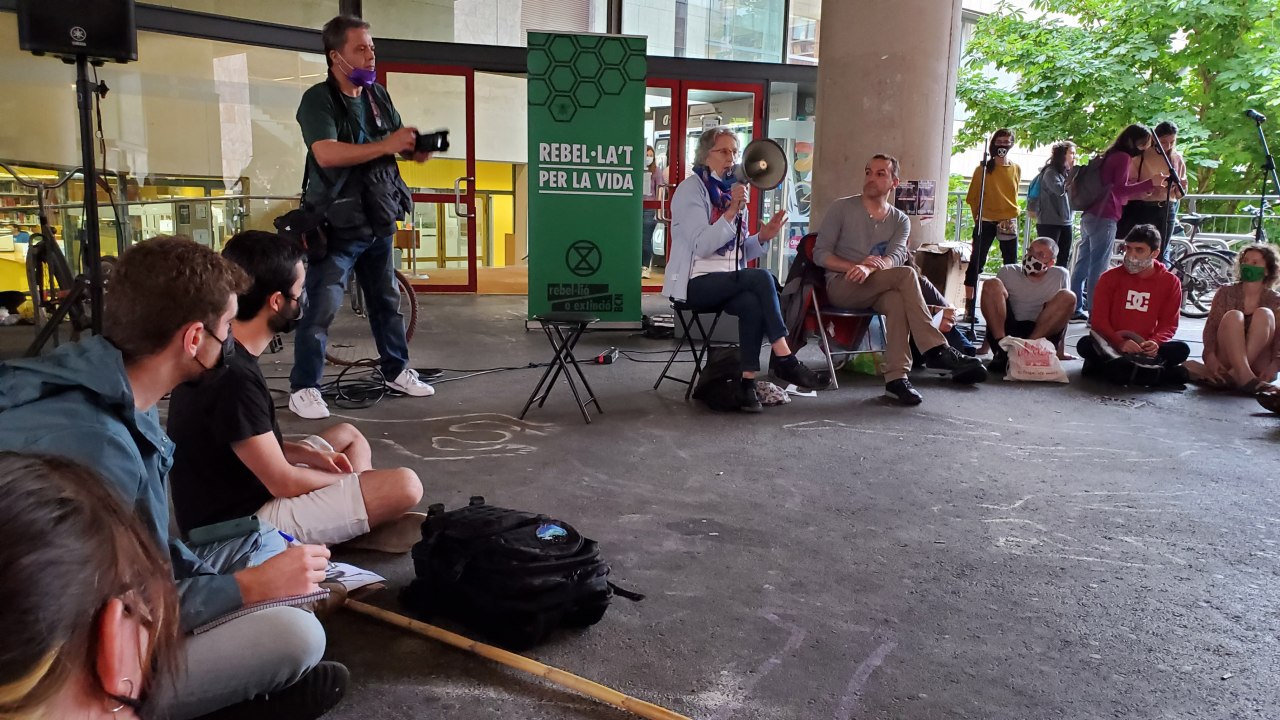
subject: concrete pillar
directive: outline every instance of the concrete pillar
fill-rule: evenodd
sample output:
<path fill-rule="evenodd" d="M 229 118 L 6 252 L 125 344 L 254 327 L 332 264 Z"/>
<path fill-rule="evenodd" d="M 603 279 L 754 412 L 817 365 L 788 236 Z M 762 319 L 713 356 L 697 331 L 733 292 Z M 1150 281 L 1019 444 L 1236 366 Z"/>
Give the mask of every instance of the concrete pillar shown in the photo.
<path fill-rule="evenodd" d="M 823 0 L 822 8 L 815 137 L 812 230 L 818 230 L 823 212 L 834 198 L 860 193 L 865 163 L 874 153 L 883 152 L 899 158 L 901 180 L 936 180 L 936 210 L 932 220 L 912 216 L 912 247 L 943 240 L 947 208 L 947 178 L 951 151 L 952 127 L 961 30 L 961 0 Z"/>

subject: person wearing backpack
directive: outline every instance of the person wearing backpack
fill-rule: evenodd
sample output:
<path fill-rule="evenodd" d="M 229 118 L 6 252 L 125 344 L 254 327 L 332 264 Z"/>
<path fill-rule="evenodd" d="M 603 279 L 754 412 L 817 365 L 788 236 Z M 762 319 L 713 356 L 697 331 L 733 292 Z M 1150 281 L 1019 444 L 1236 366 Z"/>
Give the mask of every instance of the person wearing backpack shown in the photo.
<path fill-rule="evenodd" d="M 1159 183 L 1153 178 L 1134 184 L 1129 184 L 1131 159 L 1143 153 L 1152 144 L 1152 133 L 1144 124 L 1134 123 L 1124 129 L 1103 154 L 1098 178 L 1101 184 L 1100 198 L 1084 209 L 1081 225 L 1081 240 L 1072 274 L 1072 290 L 1078 301 L 1072 321 L 1087 321 L 1093 298 L 1092 290 L 1109 264 L 1124 203 L 1131 197 L 1142 194 L 1157 186 L 1164 187 L 1168 175 L 1161 175 Z M 1081 176 L 1082 172 L 1072 174 L 1074 182 Z"/>
<path fill-rule="evenodd" d="M 991 158 L 984 164 L 980 164 L 974 171 L 966 198 L 977 226 L 974 236 L 973 247 L 965 279 L 966 313 L 972 318 L 978 278 L 984 267 L 993 241 L 998 239 L 1004 264 L 1016 264 L 1018 252 L 1017 243 L 1018 192 L 1021 180 L 1021 168 L 1007 157 L 1016 141 L 1013 131 L 1003 127 L 993 134 L 989 147 Z"/>
<path fill-rule="evenodd" d="M 1052 145 L 1050 157 L 1028 190 L 1028 212 L 1035 218 L 1037 237 L 1046 237 L 1054 240 L 1058 248 L 1055 266 L 1068 269 L 1073 240 L 1073 212 L 1066 188 L 1067 177 L 1075 164 L 1076 156 L 1075 144 L 1070 141 L 1060 141 Z"/>
<path fill-rule="evenodd" d="M 1156 139 L 1144 152 L 1130 162 L 1130 176 L 1138 181 L 1154 178 L 1168 172 L 1169 166 L 1173 166 L 1177 179 L 1171 188 L 1154 187 L 1146 193 L 1133 197 L 1124 206 L 1117 230 L 1118 235 L 1123 236 L 1133 227 L 1139 224 L 1152 224 L 1162 232 L 1161 261 L 1169 265 L 1168 251 L 1170 238 L 1176 217 L 1178 205 L 1187 188 L 1186 180 L 1187 174 L 1185 161 L 1176 149 L 1178 127 L 1170 121 L 1162 121 L 1154 127 Z"/>

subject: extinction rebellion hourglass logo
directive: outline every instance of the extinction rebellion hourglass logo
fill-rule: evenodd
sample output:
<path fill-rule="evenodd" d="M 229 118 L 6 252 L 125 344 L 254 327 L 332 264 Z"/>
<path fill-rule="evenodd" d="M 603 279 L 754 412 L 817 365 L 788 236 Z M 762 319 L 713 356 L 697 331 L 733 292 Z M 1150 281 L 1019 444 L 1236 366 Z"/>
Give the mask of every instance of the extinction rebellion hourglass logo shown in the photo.
<path fill-rule="evenodd" d="M 621 296 L 611 292 L 608 283 L 549 283 L 547 287 L 548 300 L 555 311 L 579 312 L 616 312 L 622 303 Z M 577 240 L 567 248 L 565 256 L 566 269 L 575 276 L 585 278 L 595 275 L 602 268 L 603 256 L 600 246 L 589 240 Z"/>
<path fill-rule="evenodd" d="M 602 253 L 596 244 L 587 240 L 579 240 L 570 245 L 566 253 L 566 264 L 571 273 L 579 277 L 589 277 L 598 271 L 602 262 Z"/>

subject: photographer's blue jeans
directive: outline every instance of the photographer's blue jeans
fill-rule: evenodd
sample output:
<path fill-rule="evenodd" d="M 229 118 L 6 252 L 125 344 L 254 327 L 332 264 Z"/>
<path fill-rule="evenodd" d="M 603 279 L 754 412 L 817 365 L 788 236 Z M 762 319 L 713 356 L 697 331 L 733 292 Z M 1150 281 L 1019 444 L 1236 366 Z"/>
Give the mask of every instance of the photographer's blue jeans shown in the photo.
<path fill-rule="evenodd" d="M 344 289 L 353 270 L 363 292 L 370 326 L 380 357 L 380 368 L 387 381 L 393 380 L 407 367 L 409 357 L 403 317 L 399 310 L 400 293 L 394 279 L 394 256 L 391 236 L 332 245 L 326 258 L 308 266 L 304 286 L 308 302 L 295 335 L 295 363 L 290 378 L 291 391 L 320 386 L 329 328 L 344 300 Z"/>
<path fill-rule="evenodd" d="M 738 271 L 714 272 L 694 278 L 688 282 L 686 303 L 692 308 L 705 312 L 723 308 L 724 312 L 738 317 L 741 370 L 745 372 L 760 371 L 760 349 L 763 338 L 767 337 L 771 343 L 785 337 L 787 332 L 780 308 L 776 283 L 773 275 L 762 269 L 749 268 Z"/>
<path fill-rule="evenodd" d="M 1077 252 L 1077 258 L 1071 273 L 1071 289 L 1077 298 L 1077 312 L 1091 309 L 1093 289 L 1102 273 L 1107 270 L 1114 245 L 1118 221 L 1086 213 L 1082 216 L 1081 227 L 1081 238 Z"/>

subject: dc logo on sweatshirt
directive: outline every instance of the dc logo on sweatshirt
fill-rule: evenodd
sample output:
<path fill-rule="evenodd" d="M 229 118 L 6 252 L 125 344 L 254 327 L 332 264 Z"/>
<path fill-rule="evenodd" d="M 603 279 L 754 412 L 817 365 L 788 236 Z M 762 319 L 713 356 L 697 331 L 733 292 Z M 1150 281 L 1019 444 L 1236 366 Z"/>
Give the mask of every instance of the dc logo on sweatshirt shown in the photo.
<path fill-rule="evenodd" d="M 1149 309 L 1149 303 L 1151 295 L 1149 292 L 1141 292 L 1129 290 L 1127 294 L 1125 309 L 1141 312 L 1147 312 Z"/>

